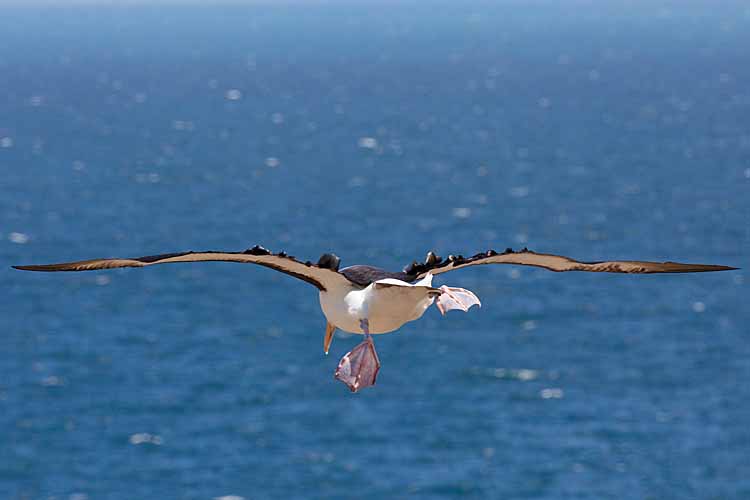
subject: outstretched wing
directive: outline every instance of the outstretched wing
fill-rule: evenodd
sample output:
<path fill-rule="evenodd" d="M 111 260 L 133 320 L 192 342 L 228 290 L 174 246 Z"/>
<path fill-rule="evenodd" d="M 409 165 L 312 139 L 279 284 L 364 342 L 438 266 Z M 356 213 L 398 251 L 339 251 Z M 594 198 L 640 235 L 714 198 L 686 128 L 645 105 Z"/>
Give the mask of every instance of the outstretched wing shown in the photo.
<path fill-rule="evenodd" d="M 330 254 L 325 254 L 316 265 L 311 262 L 301 262 L 283 252 L 274 254 L 260 246 L 256 246 L 243 252 L 220 252 L 214 251 L 173 253 L 135 258 L 121 258 L 97 259 L 55 264 L 12 266 L 19 270 L 51 272 L 60 271 L 83 271 L 130 267 L 144 267 L 158 264 L 215 261 L 246 263 L 256 264 L 276 270 L 295 277 L 316 286 L 319 290 L 324 291 L 332 287 L 350 283 L 338 270 L 338 258 Z"/>
<path fill-rule="evenodd" d="M 582 262 L 566 257 L 552 254 L 536 253 L 525 248 L 517 253 L 508 248 L 504 253 L 499 253 L 492 250 L 466 258 L 462 256 L 450 256 L 446 259 L 442 259 L 431 252 L 427 255 L 427 260 L 422 264 L 414 263 L 407 267 L 404 272 L 419 279 L 430 273 L 434 275 L 474 265 L 489 264 L 511 264 L 541 267 L 555 272 L 570 271 L 580 271 L 642 274 L 655 273 L 678 273 L 732 270 L 737 268 L 719 265 L 689 264 L 670 262 L 621 261 Z"/>

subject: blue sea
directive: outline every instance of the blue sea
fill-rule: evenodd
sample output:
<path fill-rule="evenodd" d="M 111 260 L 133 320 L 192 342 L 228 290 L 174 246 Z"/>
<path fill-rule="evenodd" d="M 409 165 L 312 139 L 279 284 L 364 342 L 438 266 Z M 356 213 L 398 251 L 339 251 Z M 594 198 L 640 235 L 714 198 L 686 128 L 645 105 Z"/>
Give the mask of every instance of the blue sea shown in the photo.
<path fill-rule="evenodd" d="M 313 2 L 203 6 L 173 3 L 123 6 L 0 7 L 0 325 L 0 498 L 16 500 L 245 499 L 750 499 L 750 260 L 750 10 L 744 2 L 575 2 Z M 745 269 L 720 273 L 636 276 L 592 273 L 557 273 L 526 267 L 482 266 L 440 276 L 436 283 L 469 288 L 482 299 L 482 308 L 441 317 L 436 309 L 393 334 L 375 338 L 382 366 L 376 386 L 353 395 L 332 376 L 340 357 L 361 339 L 338 333 L 327 357 L 322 348 L 325 323 L 314 287 L 272 270 L 229 263 L 185 264 L 104 272 L 40 274 L 11 270 L 10 265 L 199 250 L 242 250 L 256 244 L 314 261 L 324 252 L 337 252 L 344 266 L 367 263 L 396 271 L 432 250 L 444 256 L 523 247 L 585 260 L 640 259 L 725 264 Z"/>

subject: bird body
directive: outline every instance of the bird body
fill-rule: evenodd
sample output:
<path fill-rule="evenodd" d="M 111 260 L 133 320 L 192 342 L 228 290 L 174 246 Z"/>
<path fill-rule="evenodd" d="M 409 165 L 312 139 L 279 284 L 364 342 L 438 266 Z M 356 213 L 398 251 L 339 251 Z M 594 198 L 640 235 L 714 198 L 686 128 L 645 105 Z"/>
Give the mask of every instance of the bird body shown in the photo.
<path fill-rule="evenodd" d="M 361 318 L 368 318 L 370 334 L 383 334 L 395 331 L 405 323 L 419 319 L 440 294 L 440 290 L 431 286 L 432 274 L 428 275 L 414 284 L 392 278 L 387 278 L 373 282 L 363 288 L 353 284 L 335 287 L 319 293 L 321 308 L 329 323 L 344 331 L 351 333 L 364 334 L 360 324 Z"/>
<path fill-rule="evenodd" d="M 454 309 L 466 312 L 474 305 L 481 305 L 479 299 L 469 290 L 442 285 L 438 288 L 432 286 L 432 276 L 474 265 L 497 264 L 510 264 L 539 267 L 558 272 L 577 271 L 639 274 L 705 272 L 737 269 L 729 266 L 662 262 L 636 261 L 581 262 L 563 256 L 533 252 L 526 249 L 516 252 L 510 249 L 500 253 L 490 250 L 467 258 L 451 255 L 445 260 L 430 251 L 422 264 L 414 262 L 401 272 L 390 272 L 370 266 L 360 265 L 339 269 L 340 259 L 334 254 L 323 254 L 316 265 L 309 261 L 301 262 L 283 252 L 275 254 L 257 245 L 242 252 L 182 252 L 134 258 L 111 258 L 42 265 L 12 266 L 18 269 L 32 271 L 80 271 L 130 267 L 145 267 L 157 264 L 216 261 L 257 264 L 287 274 L 311 284 L 319 290 L 320 305 L 327 322 L 323 349 L 327 353 L 336 329 L 364 335 L 364 340 L 341 358 L 334 376 L 355 392 L 364 387 L 374 385 L 380 364 L 371 335 L 393 332 L 406 323 L 420 318 L 434 302 L 442 314 Z"/>

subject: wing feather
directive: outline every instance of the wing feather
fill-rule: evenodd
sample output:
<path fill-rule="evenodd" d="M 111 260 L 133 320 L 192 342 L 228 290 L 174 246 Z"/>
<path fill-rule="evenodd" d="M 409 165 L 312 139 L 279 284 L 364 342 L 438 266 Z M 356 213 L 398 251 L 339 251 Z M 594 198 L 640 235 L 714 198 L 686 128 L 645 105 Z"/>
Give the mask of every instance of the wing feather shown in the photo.
<path fill-rule="evenodd" d="M 524 249 L 518 252 L 508 249 L 501 254 L 492 250 L 467 258 L 451 256 L 444 260 L 430 252 L 426 262 L 422 264 L 413 263 L 403 271 L 410 275 L 416 275 L 416 280 L 424 277 L 428 272 L 434 275 L 474 265 L 495 264 L 512 264 L 539 267 L 557 272 L 574 271 L 644 274 L 657 273 L 680 273 L 720 271 L 738 269 L 730 266 L 699 264 L 689 264 L 673 262 L 623 261 L 583 262 L 563 256 L 551 254 L 538 253 Z"/>
<path fill-rule="evenodd" d="M 258 245 L 243 252 L 220 252 L 214 251 L 173 253 L 133 258 L 118 258 L 96 259 L 54 264 L 36 265 L 22 265 L 13 267 L 20 270 L 49 272 L 66 271 L 84 271 L 131 267 L 144 267 L 158 264 L 217 261 L 222 262 L 252 263 L 273 269 L 295 277 L 312 284 L 322 291 L 336 285 L 349 284 L 348 280 L 335 269 L 321 266 L 323 259 L 317 264 L 310 262 L 301 262 L 283 252 L 274 254 Z"/>

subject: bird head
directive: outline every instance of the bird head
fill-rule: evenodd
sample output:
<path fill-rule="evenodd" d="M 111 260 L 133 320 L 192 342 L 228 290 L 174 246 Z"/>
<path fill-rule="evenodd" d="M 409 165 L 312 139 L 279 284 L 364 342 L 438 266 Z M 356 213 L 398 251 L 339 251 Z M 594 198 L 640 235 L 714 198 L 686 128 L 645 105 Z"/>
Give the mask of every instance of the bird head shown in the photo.
<path fill-rule="evenodd" d="M 321 256 L 317 264 L 318 267 L 338 271 L 340 264 L 340 258 L 334 254 L 330 253 L 326 253 Z"/>

